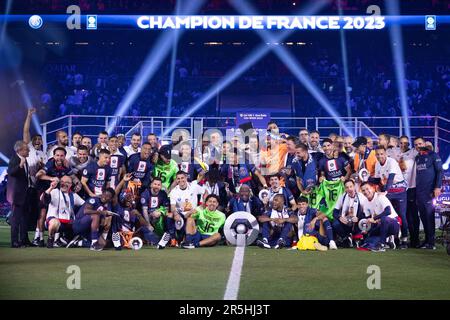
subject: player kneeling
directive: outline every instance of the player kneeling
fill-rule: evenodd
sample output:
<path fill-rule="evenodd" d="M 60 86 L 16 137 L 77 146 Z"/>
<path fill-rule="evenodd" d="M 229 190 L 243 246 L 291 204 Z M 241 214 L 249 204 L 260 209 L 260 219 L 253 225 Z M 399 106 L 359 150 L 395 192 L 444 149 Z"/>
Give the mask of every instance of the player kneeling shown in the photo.
<path fill-rule="evenodd" d="M 304 223 L 303 228 L 303 234 L 305 234 L 316 237 L 321 245 L 330 247 L 328 248 L 336 251 L 337 246 L 334 240 L 332 226 L 330 222 L 325 214 L 315 209 L 308 206 L 308 199 L 305 197 L 300 197 L 299 202 L 299 214 L 305 215 Z M 321 250 L 321 248 L 317 248 L 315 249 Z"/>
<path fill-rule="evenodd" d="M 276 249 L 291 245 L 291 231 L 293 230 L 293 226 L 291 217 L 293 214 L 285 205 L 285 196 L 282 194 L 277 194 L 273 197 L 272 204 L 272 209 L 271 209 L 262 215 L 258 217 L 258 221 L 262 224 L 262 234 L 263 240 L 257 240 L 257 245 L 262 248 L 272 249 L 272 247 Z"/>
<path fill-rule="evenodd" d="M 42 194 L 41 199 L 43 205 L 48 207 L 45 226 L 48 230 L 48 237 L 47 248 L 60 247 L 66 246 L 67 242 L 63 238 L 71 239 L 72 233 L 72 224 L 74 216 L 75 208 L 84 205 L 84 200 L 79 195 L 71 191 L 72 179 L 70 176 L 63 176 L 60 181 L 58 189 L 58 182 L 52 180 L 50 187 Z M 60 233 L 62 233 L 63 237 L 60 237 Z"/>
<path fill-rule="evenodd" d="M 112 238 L 113 244 L 116 250 L 122 249 L 122 247 L 127 248 L 132 248 L 131 240 L 135 237 L 139 237 L 147 241 L 150 245 L 154 245 L 159 241 L 159 237 L 154 234 L 152 226 L 148 223 L 141 213 L 137 210 L 133 194 L 129 192 L 121 192 L 119 195 L 119 202 L 114 206 L 114 210 L 118 215 L 114 215 L 112 218 Z"/>
<path fill-rule="evenodd" d="M 211 194 L 206 197 L 206 208 L 197 207 L 195 211 L 186 221 L 186 239 L 181 248 L 190 249 L 197 247 L 215 246 L 221 239 L 221 235 L 220 230 L 223 228 L 226 218 L 225 214 L 217 210 L 219 203 L 219 198 L 215 195 Z"/>
<path fill-rule="evenodd" d="M 111 206 L 111 202 L 115 195 L 115 191 L 109 187 L 102 193 L 100 197 L 91 198 L 85 202 L 85 203 L 78 211 L 73 224 L 73 231 L 76 237 L 68 244 L 67 248 L 79 246 L 79 242 L 80 238 L 85 238 L 91 241 L 90 249 L 96 251 L 101 251 L 104 247 L 98 242 L 100 227 L 103 232 L 103 238 L 105 241 L 111 225 L 112 214 L 110 210 Z"/>

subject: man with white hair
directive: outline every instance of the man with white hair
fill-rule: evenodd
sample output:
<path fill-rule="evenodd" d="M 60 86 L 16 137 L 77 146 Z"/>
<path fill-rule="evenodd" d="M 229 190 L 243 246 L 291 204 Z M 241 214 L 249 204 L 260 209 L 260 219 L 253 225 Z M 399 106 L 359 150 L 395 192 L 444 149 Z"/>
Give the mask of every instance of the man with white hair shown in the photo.
<path fill-rule="evenodd" d="M 32 185 L 29 166 L 26 159 L 29 155 L 30 151 L 28 145 L 25 141 L 20 140 L 15 143 L 14 148 L 15 153 L 11 158 L 9 162 L 7 171 L 8 175 L 7 196 L 7 200 L 12 206 L 12 214 L 10 218 L 11 230 L 11 248 L 19 248 L 27 246 L 30 244 L 27 232 L 27 221 L 31 206 L 30 199 L 30 192 Z"/>

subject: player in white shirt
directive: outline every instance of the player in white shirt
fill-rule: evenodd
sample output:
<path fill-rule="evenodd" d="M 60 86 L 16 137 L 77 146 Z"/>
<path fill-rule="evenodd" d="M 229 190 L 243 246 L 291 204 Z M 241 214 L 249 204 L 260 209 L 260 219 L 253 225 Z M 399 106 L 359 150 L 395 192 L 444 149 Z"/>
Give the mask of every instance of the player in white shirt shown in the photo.
<path fill-rule="evenodd" d="M 199 194 L 203 200 L 207 195 L 207 191 L 195 181 L 189 183 L 187 179 L 187 175 L 184 171 L 179 171 L 176 176 L 177 186 L 169 193 L 170 203 L 171 210 L 168 216 L 173 215 L 177 228 L 179 228 L 181 223 L 183 225 L 183 218 L 187 218 L 191 216 L 195 211 L 198 205 L 198 198 Z"/>
<path fill-rule="evenodd" d="M 358 232 L 357 224 L 359 220 L 363 215 L 361 203 L 365 197 L 360 193 L 356 191 L 355 181 L 351 179 L 344 181 L 345 193 L 339 196 L 334 208 L 333 215 L 334 219 L 332 225 L 333 231 L 344 241 L 348 241 L 348 245 L 351 247 L 353 243 L 352 240 L 352 235 Z"/>
<path fill-rule="evenodd" d="M 404 178 L 403 174 L 397 161 L 387 155 L 387 152 L 382 146 L 376 150 L 377 162 L 375 166 L 375 173 L 374 178 L 379 178 L 381 182 L 381 192 L 387 192 L 386 196 L 392 204 L 402 221 L 401 229 L 400 249 L 406 249 L 407 247 L 408 225 L 406 216 L 407 204 L 407 184 Z"/>
<path fill-rule="evenodd" d="M 386 243 L 386 238 L 392 236 L 397 237 L 400 229 L 399 221 L 397 219 L 398 216 L 389 199 L 383 194 L 375 192 L 374 188 L 369 182 L 364 182 L 361 186 L 361 191 L 365 198 L 362 202 L 363 212 L 368 221 L 371 225 L 371 229 L 369 231 L 369 237 L 375 236 L 379 236 L 380 240 L 376 247 L 372 249 L 372 251 L 381 252 L 385 251 Z"/>
<path fill-rule="evenodd" d="M 57 189 L 58 183 L 57 181 L 52 181 L 51 185 L 43 194 L 41 198 L 42 200 L 48 207 L 45 225 L 48 230 L 48 237 L 47 248 L 60 247 L 67 245 L 62 239 L 59 239 L 59 232 L 71 233 L 71 223 L 73 222 L 75 215 L 75 207 L 80 207 L 84 204 L 84 200 L 77 194 L 72 192 L 71 188 L 72 186 L 72 178 L 68 176 L 63 176 L 60 180 L 60 187 Z"/>
<path fill-rule="evenodd" d="M 124 146 L 124 150 L 126 151 L 127 155 L 126 155 L 128 159 L 131 155 L 138 153 L 142 152 L 141 151 L 140 144 L 141 146 L 141 135 L 138 133 L 134 133 L 131 138 L 131 144 L 127 146 Z"/>
<path fill-rule="evenodd" d="M 30 172 L 29 171 L 33 185 L 36 186 L 36 173 L 41 169 L 42 169 L 47 161 L 47 157 L 43 151 L 43 143 L 42 136 L 37 134 L 31 137 L 30 132 L 30 126 L 32 118 L 32 115 L 36 112 L 36 108 L 29 108 L 26 119 L 24 123 L 23 132 L 23 139 L 28 145 L 30 150 L 29 155 L 26 159 Z"/>
<path fill-rule="evenodd" d="M 55 145 L 47 151 L 47 159 L 49 159 L 53 157 L 53 152 L 57 147 L 61 147 L 65 149 L 66 151 L 66 159 L 69 160 L 74 154 L 72 150 L 69 146 L 69 142 L 68 137 L 66 132 L 62 130 L 57 130 L 56 135 L 57 144 Z"/>

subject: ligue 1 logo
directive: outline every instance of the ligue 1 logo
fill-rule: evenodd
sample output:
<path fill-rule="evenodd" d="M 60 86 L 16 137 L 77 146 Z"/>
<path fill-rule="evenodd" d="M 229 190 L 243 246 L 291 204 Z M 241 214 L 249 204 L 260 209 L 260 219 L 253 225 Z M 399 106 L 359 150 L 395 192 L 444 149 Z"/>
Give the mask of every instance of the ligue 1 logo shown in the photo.
<path fill-rule="evenodd" d="M 425 18 L 425 29 L 428 30 L 436 30 L 436 16 L 432 15 L 427 15 Z"/>
<path fill-rule="evenodd" d="M 96 30 L 97 28 L 97 15 L 87 15 L 87 24 L 86 29 L 91 30 Z"/>
<path fill-rule="evenodd" d="M 34 15 L 30 17 L 28 22 L 30 27 L 34 29 L 38 29 L 42 27 L 43 23 L 43 19 L 38 15 Z"/>

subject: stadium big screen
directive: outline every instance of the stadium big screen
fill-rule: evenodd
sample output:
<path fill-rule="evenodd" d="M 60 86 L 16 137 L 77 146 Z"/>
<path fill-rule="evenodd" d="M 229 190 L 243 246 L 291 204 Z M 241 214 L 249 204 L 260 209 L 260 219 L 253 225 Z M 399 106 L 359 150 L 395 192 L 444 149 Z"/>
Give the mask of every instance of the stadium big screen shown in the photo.
<path fill-rule="evenodd" d="M 438 0 L 317 0 L 227 0 L 114 1 L 110 0 L 2 0 L 0 30 L 0 299 L 124 299 L 165 300 L 167 316 L 271 318 L 287 307 L 282 300 L 303 300 L 450 299 L 450 172 L 450 2 Z"/>

